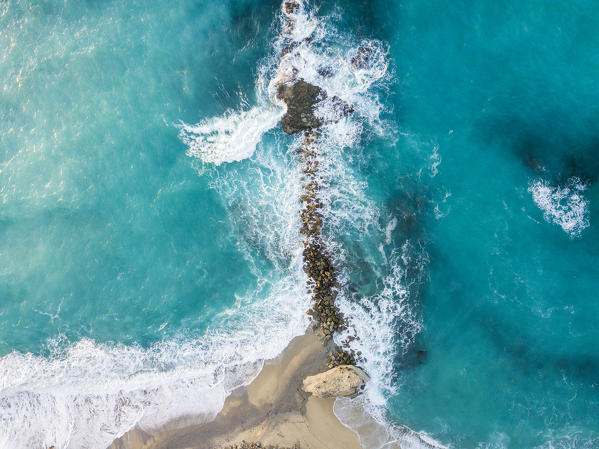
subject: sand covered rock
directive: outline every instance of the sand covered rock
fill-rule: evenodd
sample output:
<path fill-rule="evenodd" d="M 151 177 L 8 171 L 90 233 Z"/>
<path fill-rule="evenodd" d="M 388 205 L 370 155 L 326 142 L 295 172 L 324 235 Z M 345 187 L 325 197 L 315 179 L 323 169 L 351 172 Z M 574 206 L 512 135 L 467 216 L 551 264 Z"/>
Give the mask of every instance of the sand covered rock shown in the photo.
<path fill-rule="evenodd" d="M 310 393 L 319 398 L 328 398 L 355 395 L 365 384 L 369 379 L 365 372 L 356 366 L 348 365 L 342 365 L 316 375 L 306 377 L 303 382 L 302 386 L 303 390 Z"/>
<path fill-rule="evenodd" d="M 314 110 L 315 105 L 326 98 L 326 94 L 322 89 L 303 80 L 300 80 L 292 84 L 279 84 L 277 91 L 277 96 L 287 104 L 287 111 L 285 115 L 282 119 L 282 128 L 288 134 L 293 134 L 305 130 L 319 127 L 322 123 L 320 119 L 315 116 Z"/>

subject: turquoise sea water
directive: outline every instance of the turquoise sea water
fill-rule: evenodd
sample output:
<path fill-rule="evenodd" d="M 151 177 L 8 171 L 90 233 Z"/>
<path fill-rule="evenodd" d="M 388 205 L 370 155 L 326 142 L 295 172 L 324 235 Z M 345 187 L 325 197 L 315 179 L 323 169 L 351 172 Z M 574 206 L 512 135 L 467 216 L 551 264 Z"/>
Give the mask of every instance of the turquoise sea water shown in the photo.
<path fill-rule="evenodd" d="M 211 418 L 231 390 L 242 384 L 307 326 L 298 219 L 300 180 L 293 139 L 275 126 L 281 111 L 270 103 L 268 84 L 276 72 L 279 50 L 279 1 L 9 2 L 0 3 L 0 300 L 0 447 L 102 448 L 136 424 L 151 432 L 180 414 Z M 306 6 L 319 26 L 301 28 L 314 39 L 302 52 L 304 76 L 356 106 L 354 116 L 327 128 L 323 140 L 327 189 L 325 238 L 335 253 L 344 286 L 340 304 L 361 340 L 353 344 L 364 353 L 371 380 L 362 404 L 396 436 L 393 426 L 402 424 L 455 448 L 595 448 L 599 442 L 597 257 L 597 119 L 599 115 L 599 10 L 593 2 L 466 2 L 322 2 Z M 371 68 L 355 74 L 349 61 L 360 44 L 378 49 Z M 315 68 L 330 68 L 332 76 L 318 76 Z"/>

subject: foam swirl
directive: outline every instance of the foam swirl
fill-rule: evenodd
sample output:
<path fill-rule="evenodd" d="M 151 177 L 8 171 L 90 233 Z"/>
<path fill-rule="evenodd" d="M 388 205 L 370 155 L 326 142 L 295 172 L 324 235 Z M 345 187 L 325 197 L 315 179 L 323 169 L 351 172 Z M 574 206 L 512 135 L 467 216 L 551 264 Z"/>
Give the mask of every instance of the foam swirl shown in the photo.
<path fill-rule="evenodd" d="M 548 222 L 553 223 L 558 225 L 572 238 L 580 236 L 583 231 L 590 225 L 588 214 L 588 203 L 585 199 L 583 193 L 586 189 L 586 185 L 577 177 L 573 177 L 567 180 L 566 186 L 554 186 L 544 180 L 537 180 L 532 183 L 528 190 L 531 194 L 536 205 L 542 210 L 544 219 Z"/>

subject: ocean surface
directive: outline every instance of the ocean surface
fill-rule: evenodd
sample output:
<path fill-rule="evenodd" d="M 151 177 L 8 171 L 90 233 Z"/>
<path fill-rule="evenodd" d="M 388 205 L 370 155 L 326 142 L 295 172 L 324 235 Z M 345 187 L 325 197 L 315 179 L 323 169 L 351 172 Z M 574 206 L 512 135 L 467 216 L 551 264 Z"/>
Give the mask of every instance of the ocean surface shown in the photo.
<path fill-rule="evenodd" d="M 279 0 L 170 0 L 42 1 L 4 0 L 0 8 L 0 449 L 104 448 L 135 425 L 151 433 L 183 415 L 189 424 L 213 418 L 232 390 L 251 381 L 266 359 L 274 357 L 309 326 L 299 219 L 302 170 L 297 157 L 298 138 L 285 135 L 278 124 L 283 112 L 273 100 L 273 85 L 283 44 Z M 335 257 L 342 285 L 339 305 L 359 339 L 352 343 L 372 379 L 362 397 L 336 401 L 335 413 L 358 432 L 366 449 L 381 448 L 397 440 L 406 448 L 425 445 L 412 437 L 408 427 L 445 447 L 475 449 L 587 449 L 599 447 L 599 215 L 599 7 L 591 0 L 527 1 L 338 1 L 318 0 L 303 4 L 297 39 L 309 37 L 296 62 L 300 76 L 353 105 L 355 113 L 323 129 L 324 238 Z M 350 61 L 360 46 L 373 50 L 367 65 L 357 70 Z M 373 418 L 387 430 L 368 433 L 364 424 Z"/>

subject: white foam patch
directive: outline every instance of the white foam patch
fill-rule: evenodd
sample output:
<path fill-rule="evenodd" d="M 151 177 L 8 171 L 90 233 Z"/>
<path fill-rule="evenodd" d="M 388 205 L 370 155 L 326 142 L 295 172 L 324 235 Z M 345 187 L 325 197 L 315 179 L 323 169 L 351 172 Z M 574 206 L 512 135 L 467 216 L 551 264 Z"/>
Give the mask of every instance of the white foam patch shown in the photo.
<path fill-rule="evenodd" d="M 534 449 L 596 449 L 599 445 L 599 434 L 596 429 L 590 429 L 582 427 L 572 426 L 567 426 L 558 430 L 547 430 L 544 436 L 547 441 L 540 445 L 533 448 Z M 501 448 L 508 446 L 507 444 Z"/>
<path fill-rule="evenodd" d="M 528 190 L 532 195 L 534 202 L 543 212 L 544 219 L 548 222 L 559 225 L 566 233 L 572 237 L 578 237 L 590 224 L 589 220 L 588 203 L 583 194 L 587 187 L 580 179 L 575 177 L 570 178 L 565 186 L 553 186 L 548 182 L 544 180 L 537 180 L 530 185 Z"/>
<path fill-rule="evenodd" d="M 219 165 L 225 162 L 239 161 L 251 157 L 264 134 L 277 125 L 284 112 L 280 107 L 274 105 L 258 106 L 240 112 L 230 111 L 220 117 L 211 118 L 194 125 L 180 124 L 180 138 L 188 146 L 187 154 L 192 157 L 196 157 L 207 163 Z"/>
<path fill-rule="evenodd" d="M 438 168 L 442 161 L 442 159 L 439 153 L 439 145 L 435 144 L 433 148 L 433 152 L 430 157 L 431 162 L 430 171 L 430 177 L 433 178 L 438 174 Z"/>
<path fill-rule="evenodd" d="M 367 394 L 374 405 L 381 406 L 386 405 L 386 397 L 397 392 L 397 385 L 391 382 L 394 358 L 403 354 L 412 342 L 414 337 L 421 330 L 421 323 L 408 302 L 409 293 L 405 285 L 404 263 L 400 253 L 407 252 L 407 247 L 397 251 L 393 251 L 388 259 L 389 273 L 382 281 L 382 285 L 374 296 L 359 299 L 345 300 L 340 301 L 339 305 L 342 312 L 345 316 L 350 317 L 350 328 L 339 336 L 339 341 L 343 340 L 345 336 L 354 333 L 360 336 L 360 340 L 352 341 L 352 350 L 359 351 L 366 357 L 362 364 L 371 377 L 371 381 L 367 384 Z M 376 327 L 371 326 L 373 322 L 377 323 Z M 398 335 L 397 329 L 402 329 Z"/>
<path fill-rule="evenodd" d="M 349 335 L 358 335 L 360 339 L 351 341 L 350 347 L 364 358 L 360 364 L 371 377 L 362 395 L 354 399 L 340 398 L 336 400 L 334 410 L 340 421 L 357 432 L 363 447 L 370 449 L 389 448 L 398 446 L 404 448 L 442 448 L 443 446 L 423 434 L 389 421 L 386 410 L 387 399 L 399 391 L 400 382 L 394 375 L 394 360 L 403 355 L 421 329 L 421 322 L 409 303 L 409 292 L 406 286 L 405 267 L 409 262 L 407 256 L 410 252 L 407 241 L 402 248 L 395 250 L 386 258 L 389 269 L 388 275 L 383 279 L 381 288 L 372 296 L 359 299 L 349 299 L 342 296 L 339 306 L 342 312 L 349 320 L 349 329 L 335 338 L 338 344 Z M 396 224 L 393 219 L 386 227 L 385 231 Z"/>
<path fill-rule="evenodd" d="M 599 436 L 596 431 L 587 428 L 574 426 L 566 426 L 558 430 L 548 429 L 540 436 L 546 441 L 539 445 L 531 446 L 532 449 L 596 449 L 599 445 Z M 507 449 L 513 446 L 510 436 L 502 432 L 495 432 L 490 435 L 488 442 L 479 442 L 476 448 L 485 449 Z"/>
<path fill-rule="evenodd" d="M 366 395 L 360 395 L 354 398 L 345 397 L 336 399 L 334 406 L 334 413 L 341 422 L 355 431 L 358 435 L 362 447 L 366 448 L 389 449 L 447 449 L 443 446 L 423 432 L 416 432 L 404 426 L 389 423 L 381 413 L 381 409 L 373 409 Z"/>

